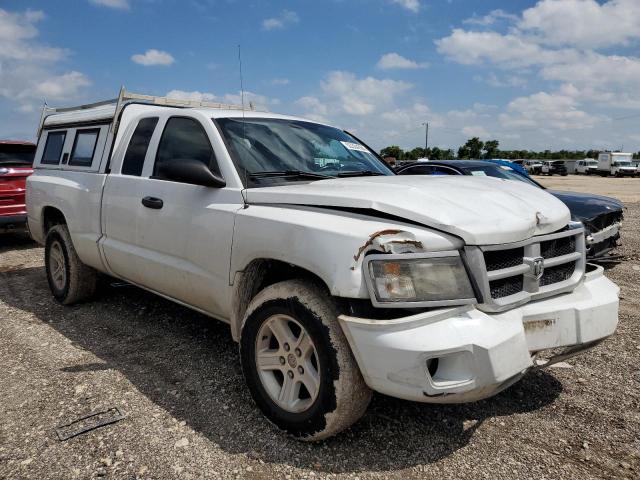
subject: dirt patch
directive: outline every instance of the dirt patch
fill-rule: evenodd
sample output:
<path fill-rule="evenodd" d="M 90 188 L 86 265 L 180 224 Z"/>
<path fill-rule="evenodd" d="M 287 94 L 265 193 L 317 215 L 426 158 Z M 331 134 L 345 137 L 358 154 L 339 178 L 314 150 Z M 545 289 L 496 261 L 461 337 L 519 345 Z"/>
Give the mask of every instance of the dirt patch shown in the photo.
<path fill-rule="evenodd" d="M 534 176 L 535 180 L 544 185 L 545 187 L 556 190 L 582 192 L 591 193 L 613 197 L 627 203 L 631 203 L 640 202 L 640 178 L 633 178 L 625 177 L 621 178 L 611 177 L 603 177 L 591 175 L 570 175 L 565 177 L 559 176 Z"/>

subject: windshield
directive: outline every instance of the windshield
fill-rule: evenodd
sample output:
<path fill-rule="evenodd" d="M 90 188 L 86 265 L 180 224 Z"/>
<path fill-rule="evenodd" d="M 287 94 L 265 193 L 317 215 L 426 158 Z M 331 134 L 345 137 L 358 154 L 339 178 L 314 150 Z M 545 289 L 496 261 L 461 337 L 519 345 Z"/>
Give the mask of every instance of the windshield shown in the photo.
<path fill-rule="evenodd" d="M 241 177 L 247 178 L 250 187 L 289 183 L 293 181 L 310 181 L 339 176 L 380 175 L 390 175 L 394 174 L 376 155 L 352 136 L 336 128 L 304 121 L 282 119 L 238 118 L 220 118 L 215 120 L 218 125 L 225 140 Z"/>
<path fill-rule="evenodd" d="M 629 161 L 622 161 L 616 160 L 614 164 L 621 167 L 629 167 L 631 166 L 631 162 Z"/>
<path fill-rule="evenodd" d="M 476 167 L 466 168 L 471 175 L 478 176 L 488 176 L 510 180 L 517 180 L 540 188 L 540 185 L 524 175 L 519 174 L 509 167 L 505 166 L 480 166 Z"/>

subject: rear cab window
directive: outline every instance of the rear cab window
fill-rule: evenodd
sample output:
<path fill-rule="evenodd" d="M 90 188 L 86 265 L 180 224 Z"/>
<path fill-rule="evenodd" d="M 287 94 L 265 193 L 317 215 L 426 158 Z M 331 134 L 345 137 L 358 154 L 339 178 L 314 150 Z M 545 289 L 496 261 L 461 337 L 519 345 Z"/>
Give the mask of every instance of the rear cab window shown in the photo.
<path fill-rule="evenodd" d="M 60 163 L 61 157 L 67 134 L 66 130 L 62 131 L 58 131 L 48 132 L 41 162 L 42 164 L 53 165 L 57 165 Z"/>
<path fill-rule="evenodd" d="M 106 145 L 109 128 L 109 124 L 87 125 L 74 125 L 70 124 L 65 128 L 45 127 L 39 141 L 34 164 L 36 168 L 47 168 L 76 171 L 84 171 L 93 172 L 99 169 Z"/>
<path fill-rule="evenodd" d="M 91 166 L 94 156 L 98 138 L 100 133 L 100 129 L 87 129 L 85 130 L 78 130 L 77 129 L 69 162 L 69 165 L 76 166 Z"/>

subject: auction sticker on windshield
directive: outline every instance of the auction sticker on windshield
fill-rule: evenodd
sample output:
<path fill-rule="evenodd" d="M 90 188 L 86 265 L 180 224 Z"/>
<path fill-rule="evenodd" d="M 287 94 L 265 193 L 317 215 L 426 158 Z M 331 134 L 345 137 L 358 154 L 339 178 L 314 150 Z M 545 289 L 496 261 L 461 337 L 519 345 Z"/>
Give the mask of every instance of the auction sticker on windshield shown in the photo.
<path fill-rule="evenodd" d="M 344 147 L 350 150 L 358 151 L 368 153 L 370 153 L 365 147 L 359 144 L 350 142 L 342 141 L 341 142 Z"/>

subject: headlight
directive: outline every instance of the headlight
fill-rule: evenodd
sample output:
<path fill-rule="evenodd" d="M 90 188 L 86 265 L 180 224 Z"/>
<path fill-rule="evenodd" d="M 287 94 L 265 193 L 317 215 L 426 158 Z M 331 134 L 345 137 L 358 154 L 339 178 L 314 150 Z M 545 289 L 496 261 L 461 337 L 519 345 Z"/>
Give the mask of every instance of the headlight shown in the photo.
<path fill-rule="evenodd" d="M 467 272 L 457 251 L 390 255 L 379 254 L 366 256 L 365 261 L 365 276 L 373 304 L 380 307 L 429 307 L 470 304 L 477 303 Z"/>

